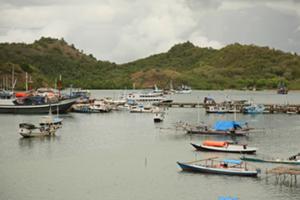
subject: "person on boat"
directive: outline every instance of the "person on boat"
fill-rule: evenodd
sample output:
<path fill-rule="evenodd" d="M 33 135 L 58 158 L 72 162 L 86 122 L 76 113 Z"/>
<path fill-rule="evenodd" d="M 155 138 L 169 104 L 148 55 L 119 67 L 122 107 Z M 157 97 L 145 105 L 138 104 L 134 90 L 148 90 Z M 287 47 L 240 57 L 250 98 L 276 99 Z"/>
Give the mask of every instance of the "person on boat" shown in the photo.
<path fill-rule="evenodd" d="M 208 131 L 208 127 L 206 126 L 204 126 L 205 131 Z"/>
<path fill-rule="evenodd" d="M 224 168 L 227 168 L 228 166 L 228 164 L 226 163 L 221 163 L 220 166 Z"/>
<path fill-rule="evenodd" d="M 297 160 L 300 159 L 300 157 L 299 159 L 300 153 L 297 154 L 290 157 L 289 156 L 289 160 Z M 297 158 L 298 156 L 298 159 Z"/>

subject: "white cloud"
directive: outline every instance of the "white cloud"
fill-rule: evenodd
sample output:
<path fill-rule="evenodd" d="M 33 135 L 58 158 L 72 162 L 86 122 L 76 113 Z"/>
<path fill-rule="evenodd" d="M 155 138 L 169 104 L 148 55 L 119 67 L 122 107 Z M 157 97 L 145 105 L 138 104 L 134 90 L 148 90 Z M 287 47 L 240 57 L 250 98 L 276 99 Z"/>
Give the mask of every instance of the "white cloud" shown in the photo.
<path fill-rule="evenodd" d="M 233 27 L 230 21 L 222 20 L 224 14 L 235 13 L 235 22 L 240 19 L 247 20 L 243 13 L 249 13 L 249 9 L 253 9 L 255 14 L 256 7 L 261 5 L 275 9 L 279 13 L 299 13 L 299 4 L 291 0 L 286 4 L 281 1 L 274 1 L 271 6 L 268 0 L 264 1 L 212 0 L 167 0 L 163 1 L 157 0 L 147 1 L 125 0 L 91 0 L 87 2 L 80 0 L 67 0 L 63 1 L 55 0 L 40 1 L 36 0 L 21 1 L 15 0 L 0 0 L 0 10 L 1 14 L 0 23 L 0 42 L 32 42 L 42 36 L 48 36 L 60 38 L 64 37 L 69 42 L 100 59 L 118 62 L 125 62 L 129 61 L 167 50 L 176 43 L 183 42 L 188 40 L 197 45 L 205 47 L 221 48 L 226 42 L 228 37 L 232 38 L 232 35 L 226 35 L 228 27 L 236 30 L 236 34 L 240 34 L 240 27 Z M 263 24 L 269 22 L 265 21 L 253 22 L 253 19 L 249 19 L 253 23 Z M 298 40 L 289 35 L 285 38 L 292 38 L 297 44 Z M 257 19 L 264 20 L 264 18 L 258 16 Z M 253 35 L 248 35 L 250 41 Z M 271 46 L 276 46 L 276 44 L 268 44 Z M 235 33 L 233 29 L 230 34 Z M 295 28 L 300 26 L 300 22 Z M 219 35 L 223 37 L 215 37 Z"/>

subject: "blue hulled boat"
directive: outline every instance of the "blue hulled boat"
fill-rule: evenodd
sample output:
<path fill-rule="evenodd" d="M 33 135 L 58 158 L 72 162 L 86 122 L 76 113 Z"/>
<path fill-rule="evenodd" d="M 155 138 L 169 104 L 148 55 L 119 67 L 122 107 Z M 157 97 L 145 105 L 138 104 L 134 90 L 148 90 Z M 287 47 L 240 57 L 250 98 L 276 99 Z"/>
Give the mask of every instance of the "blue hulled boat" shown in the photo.
<path fill-rule="evenodd" d="M 188 163 L 181 162 L 177 162 L 177 163 L 181 168 L 183 171 L 187 171 L 203 173 L 214 174 L 227 175 L 242 176 L 253 177 L 257 177 L 258 174 L 260 170 L 258 169 L 250 169 L 248 168 L 246 163 L 240 160 L 235 160 L 225 159 L 221 161 L 214 160 L 216 159 L 214 158 L 210 158 L 212 159 L 208 159 L 202 160 L 201 159 L 201 163 L 199 163 L 200 161 L 186 162 Z"/>
<path fill-rule="evenodd" d="M 253 105 L 247 106 L 243 108 L 243 113 L 248 114 L 259 114 L 264 112 L 265 110 L 265 109 L 264 105 L 260 105 L 254 104 Z"/>

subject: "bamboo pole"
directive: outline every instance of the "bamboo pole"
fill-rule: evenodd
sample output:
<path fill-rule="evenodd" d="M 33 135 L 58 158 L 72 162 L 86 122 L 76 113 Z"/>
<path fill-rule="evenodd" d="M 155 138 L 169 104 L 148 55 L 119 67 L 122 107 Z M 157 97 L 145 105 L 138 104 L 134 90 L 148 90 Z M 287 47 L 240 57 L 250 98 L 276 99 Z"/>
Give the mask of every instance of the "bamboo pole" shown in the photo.
<path fill-rule="evenodd" d="M 211 160 L 219 158 L 220 157 L 212 157 L 210 158 L 198 160 L 187 162 L 186 163 L 186 164 L 190 164 L 202 161 L 206 161 L 204 160 L 208 161 L 206 160 Z"/>

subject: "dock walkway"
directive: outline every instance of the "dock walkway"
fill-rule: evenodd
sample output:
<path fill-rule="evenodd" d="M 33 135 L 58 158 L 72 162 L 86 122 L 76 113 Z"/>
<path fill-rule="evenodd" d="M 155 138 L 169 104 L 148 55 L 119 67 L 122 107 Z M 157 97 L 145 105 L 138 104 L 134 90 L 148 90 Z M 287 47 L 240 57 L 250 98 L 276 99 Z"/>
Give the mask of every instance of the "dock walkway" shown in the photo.
<path fill-rule="evenodd" d="M 281 113 L 296 114 L 300 114 L 300 104 L 263 104 L 265 108 L 265 112 L 263 113 Z M 161 107 L 168 107 L 173 108 L 171 107 L 184 108 L 203 108 L 207 109 L 209 106 L 213 106 L 217 104 L 210 104 L 191 102 L 165 102 L 167 103 L 161 102 L 163 103 L 157 103 L 154 105 Z M 241 112 L 243 109 L 244 105 L 242 104 L 235 104 L 230 106 L 234 106 L 238 112 Z"/>

